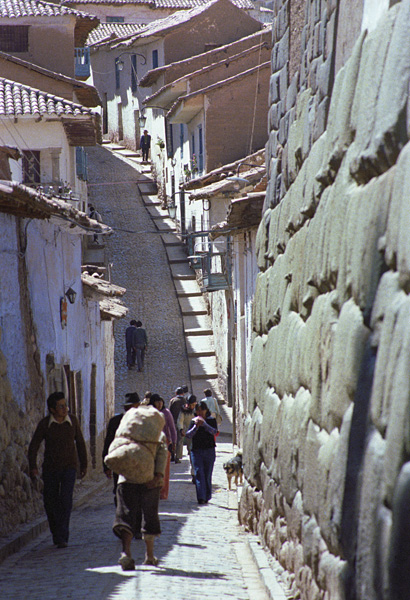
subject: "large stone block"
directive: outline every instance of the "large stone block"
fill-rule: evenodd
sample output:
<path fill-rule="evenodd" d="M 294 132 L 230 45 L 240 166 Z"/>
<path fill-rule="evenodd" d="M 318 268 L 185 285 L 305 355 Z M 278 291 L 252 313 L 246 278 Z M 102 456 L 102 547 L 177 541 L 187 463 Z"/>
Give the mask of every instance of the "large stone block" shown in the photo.
<path fill-rule="evenodd" d="M 347 63 L 337 74 L 334 85 L 330 103 L 326 137 L 326 146 L 324 150 L 323 163 L 317 177 L 325 184 L 329 184 L 334 179 L 346 151 L 353 139 L 354 131 L 351 122 L 351 110 L 357 84 L 360 61 L 365 34 L 362 34 L 356 42 L 352 55 Z M 325 68 L 322 73 L 321 87 L 323 96 L 327 96 L 329 89 L 329 81 L 332 74 Z"/>
<path fill-rule="evenodd" d="M 320 454 L 322 447 L 328 442 L 329 434 L 325 431 L 309 420 L 304 451 L 303 495 L 304 509 L 307 514 L 314 515 L 318 519 L 322 493 L 321 486 L 321 482 L 326 480 L 323 470 L 326 467 L 321 463 Z"/>
<path fill-rule="evenodd" d="M 410 218 L 408 206 L 408 201 L 410 190 L 410 143 L 408 143 L 400 154 L 397 164 L 394 170 L 394 183 L 391 202 L 389 209 L 385 248 L 385 259 L 388 265 L 398 270 L 400 275 L 400 283 L 407 293 L 410 291 L 410 240 L 408 234 L 410 223 Z"/>
<path fill-rule="evenodd" d="M 378 288 L 372 312 L 371 326 L 374 332 L 373 336 L 378 348 L 370 410 L 372 421 L 381 433 L 385 435 L 391 412 L 392 390 L 395 374 L 396 365 L 401 349 L 401 345 L 398 341 L 397 336 L 401 337 L 402 332 L 396 330 L 396 325 L 399 311 L 402 305 L 407 302 L 407 296 L 400 287 L 398 273 L 388 272 L 383 275 Z"/>
<path fill-rule="evenodd" d="M 378 544 L 375 525 L 379 509 L 382 504 L 381 495 L 381 487 L 384 455 L 386 443 L 376 430 L 371 436 L 368 442 L 364 459 L 362 483 L 360 493 L 359 524 L 357 538 L 356 565 L 356 576 L 355 581 L 357 597 L 372 600 L 377 600 L 376 590 L 374 586 L 375 578 L 375 557 Z"/>
<path fill-rule="evenodd" d="M 364 183 L 388 170 L 395 162 L 400 151 L 408 139 L 405 122 L 408 93 L 408 82 L 410 74 L 410 40 L 408 34 L 410 23 L 410 3 L 406 0 L 391 9 L 378 27 L 368 35 L 364 43 L 356 93 L 352 111 L 352 123 L 356 131 L 355 143 L 358 153 L 357 158 L 352 162 L 350 170 L 353 177 L 360 183 Z"/>
<path fill-rule="evenodd" d="M 334 330 L 333 342 L 331 352 L 330 368 L 323 386 L 323 397 L 321 405 L 321 421 L 329 433 L 335 427 L 340 428 L 345 413 L 351 402 L 353 401 L 362 358 L 369 331 L 363 324 L 363 317 L 360 309 L 353 300 L 349 300 L 343 306 Z"/>
<path fill-rule="evenodd" d="M 410 299 L 406 298 L 400 305 L 396 315 L 390 348 L 389 360 L 392 365 L 385 365 L 386 371 L 386 376 L 384 384 L 385 393 L 383 410 L 387 424 L 385 461 L 384 468 L 384 499 L 388 506 L 391 506 L 395 483 L 403 461 L 403 457 L 409 455 L 410 451 L 410 334 L 408 326 L 410 315 Z M 384 342 L 383 331 L 380 346 Z"/>
<path fill-rule="evenodd" d="M 310 89 L 307 89 L 299 94 L 296 105 L 296 118 L 289 129 L 289 136 L 287 141 L 288 147 L 288 153 L 289 177 L 291 182 L 295 179 L 303 161 L 307 157 L 303 153 L 306 146 L 304 142 L 304 136 L 308 134 L 309 130 L 306 126 L 306 121 L 308 121 L 308 115 L 312 98 L 312 93 Z"/>
<path fill-rule="evenodd" d="M 249 483 L 260 490 L 262 486 L 260 475 L 260 466 L 262 461 L 260 443 L 260 434 L 262 422 L 262 414 L 257 406 L 252 414 L 251 418 L 248 417 L 245 426 L 245 430 L 243 450 L 244 474 Z"/>
<path fill-rule="evenodd" d="M 281 429 L 279 435 L 276 470 L 279 478 L 281 491 L 288 504 L 292 504 L 296 494 L 301 487 L 303 475 L 306 469 L 306 458 L 305 446 L 307 437 L 310 394 L 305 390 L 300 390 L 295 398 L 288 396 L 284 397 L 280 406 L 278 414 L 281 414 Z"/>
<path fill-rule="evenodd" d="M 341 302 L 352 296 L 368 319 L 375 296 L 377 288 L 384 266 L 383 256 L 380 250 L 381 241 L 385 239 L 388 219 L 388 215 L 392 212 L 390 208 L 395 169 L 392 169 L 381 177 L 373 179 L 366 186 L 356 187 L 351 187 L 346 196 L 348 204 L 346 216 L 345 234 L 343 241 L 337 287 Z"/>

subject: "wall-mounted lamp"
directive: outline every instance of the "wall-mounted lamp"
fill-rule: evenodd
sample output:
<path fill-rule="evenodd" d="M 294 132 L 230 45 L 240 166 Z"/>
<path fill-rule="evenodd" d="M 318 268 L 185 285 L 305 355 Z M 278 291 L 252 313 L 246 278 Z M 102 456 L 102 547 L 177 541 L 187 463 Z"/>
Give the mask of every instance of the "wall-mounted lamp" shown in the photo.
<path fill-rule="evenodd" d="M 141 112 L 138 118 L 138 122 L 139 122 L 140 129 L 144 129 L 146 124 L 146 120 L 147 120 L 146 116 Z"/>
<path fill-rule="evenodd" d="M 118 71 L 122 71 L 124 68 L 124 62 L 125 61 L 121 60 L 121 56 L 126 55 L 134 55 L 139 56 L 142 60 L 143 58 L 143 63 L 141 64 L 146 64 L 146 57 L 143 55 L 139 53 L 133 52 L 122 52 L 115 60 L 115 64 Z"/>
<path fill-rule="evenodd" d="M 176 214 L 177 208 L 174 200 L 170 200 L 172 201 L 167 203 L 167 207 L 168 213 L 170 218 L 174 220 L 176 218 Z"/>
<path fill-rule="evenodd" d="M 70 287 L 66 292 L 65 294 L 71 304 L 74 304 L 76 297 L 77 293 Z"/>
<path fill-rule="evenodd" d="M 245 165 L 257 168 L 261 166 L 262 165 L 257 165 L 245 162 L 241 162 L 238 164 L 236 176 L 231 176 L 226 178 L 228 182 L 229 181 L 233 182 L 236 190 L 239 190 L 247 185 L 250 185 L 250 181 L 246 178 L 240 177 L 239 173 L 241 165 Z"/>

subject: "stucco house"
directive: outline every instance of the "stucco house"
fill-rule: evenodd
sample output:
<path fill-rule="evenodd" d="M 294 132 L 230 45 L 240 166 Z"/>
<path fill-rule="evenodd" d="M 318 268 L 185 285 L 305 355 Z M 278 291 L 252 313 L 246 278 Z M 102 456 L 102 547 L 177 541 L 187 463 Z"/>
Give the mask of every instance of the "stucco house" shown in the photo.
<path fill-rule="evenodd" d="M 46 414 L 46 396 L 57 390 L 65 392 L 72 412 L 79 418 L 88 449 L 90 464 L 89 475 L 93 475 L 101 451 L 106 418 L 111 416 L 114 404 L 113 320 L 125 315 L 127 311 L 119 299 L 126 290 L 109 285 L 98 295 L 90 293 L 92 283 L 81 272 L 82 236 L 109 234 L 110 228 L 91 219 L 64 200 L 44 194 L 19 183 L 2 179 L 0 183 L 1 284 L 0 289 L 0 457 L 0 533 L 5 536 L 17 525 L 32 517 L 41 505 L 41 497 L 28 478 L 27 447 L 37 422 Z"/>
<path fill-rule="evenodd" d="M 140 88 L 139 81 L 149 70 L 202 53 L 212 48 L 229 43 L 262 29 L 263 25 L 234 4 L 229 0 L 215 0 L 189 10 L 179 11 L 165 18 L 152 22 L 136 34 L 121 39 L 91 47 L 91 57 L 93 76 L 92 82 L 99 91 L 103 101 L 103 133 L 115 141 L 123 140 L 124 144 L 133 149 L 138 148 L 142 125 L 142 101 L 149 94 L 148 90 Z M 153 142 L 165 135 L 163 129 L 161 135 L 155 132 Z M 149 130 L 151 125 L 148 120 L 145 125 Z M 106 65 L 112 65 L 112 69 L 108 69 Z M 184 44 L 179 43 L 183 37 Z"/>
<path fill-rule="evenodd" d="M 166 195 L 172 198 L 188 179 L 200 177 L 204 173 L 220 166 L 226 161 L 238 159 L 251 151 L 263 147 L 266 140 L 265 126 L 268 97 L 268 63 L 270 55 L 270 28 L 266 28 L 257 33 L 227 45 L 221 49 L 194 57 L 191 71 L 188 60 L 174 63 L 154 81 L 154 72 L 148 73 L 145 79 L 147 83 L 151 81 L 156 87 L 160 79 L 168 81 L 144 101 L 153 133 L 165 129 L 166 152 L 164 185 Z M 189 71 L 172 80 L 172 73 L 181 73 Z M 158 108 L 162 108 L 162 114 L 158 114 Z"/>
<path fill-rule="evenodd" d="M 88 52 L 85 48 L 85 43 L 90 31 L 98 25 L 99 21 L 97 17 L 75 10 L 66 6 L 40 0 L 34 0 L 28 3 L 23 0 L 6 0 L 0 4 L 0 50 L 19 57 L 24 60 L 71 77 L 86 79 L 89 75 L 89 57 Z"/>
<path fill-rule="evenodd" d="M 84 146 L 95 145 L 100 136 L 99 115 L 90 109 L 57 96 L 5 78 L 0 78 L 0 129 L 3 145 L 10 148 L 16 148 L 19 154 L 18 159 L 10 161 L 11 179 L 35 187 L 41 186 L 46 191 L 65 194 L 65 198 L 85 212 L 87 203 L 87 193 L 84 154 Z"/>
<path fill-rule="evenodd" d="M 197 7 L 206 4 L 208 0 L 64 0 L 65 5 L 78 10 L 83 10 L 97 16 L 102 24 L 129 24 L 133 23 L 142 24 L 147 24 L 159 19 L 163 19 L 177 11 L 182 11 Z M 251 0 L 235 0 L 234 2 L 237 6 L 246 10 L 253 16 L 259 15 L 258 3 Z"/>
<path fill-rule="evenodd" d="M 225 398 L 233 408 L 236 442 L 240 445 L 242 436 L 244 416 L 247 404 L 247 387 L 252 337 L 252 308 L 257 270 L 257 264 L 255 248 L 257 228 L 261 217 L 266 187 L 266 172 L 264 150 L 260 151 L 214 170 L 186 184 L 185 194 L 189 199 L 186 209 L 187 215 L 187 241 L 191 267 L 196 270 L 197 277 L 208 304 L 213 326 L 215 351 L 217 359 L 218 379 Z"/>
<path fill-rule="evenodd" d="M 2 77 L 15 81 L 52 94 L 73 102 L 77 103 L 89 108 L 98 106 L 102 103 L 97 91 L 94 87 L 84 82 L 79 80 L 37 65 L 7 53 L 0 51 L 0 58 L 2 66 Z"/>

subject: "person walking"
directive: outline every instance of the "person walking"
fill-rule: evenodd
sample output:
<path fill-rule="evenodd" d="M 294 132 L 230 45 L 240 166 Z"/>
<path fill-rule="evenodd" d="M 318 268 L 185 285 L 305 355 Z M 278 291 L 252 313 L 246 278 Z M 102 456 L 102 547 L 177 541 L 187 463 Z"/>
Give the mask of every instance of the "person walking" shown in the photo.
<path fill-rule="evenodd" d="M 140 147 L 142 151 L 142 161 L 144 162 L 148 162 L 148 158 L 151 144 L 151 136 L 149 135 L 147 130 L 144 130 L 144 132 L 140 140 Z"/>
<path fill-rule="evenodd" d="M 183 457 L 183 443 L 186 442 L 188 454 L 191 465 L 191 472 L 192 482 L 195 483 L 195 475 L 191 459 L 192 439 L 185 438 L 185 433 L 188 429 L 194 415 L 195 408 L 197 401 L 195 394 L 190 394 L 187 399 L 187 403 L 183 405 L 179 414 L 177 422 L 177 430 L 179 434 L 179 441 L 180 447 L 177 447 L 177 456 Z"/>
<path fill-rule="evenodd" d="M 138 393 L 133 392 L 125 394 L 126 400 L 123 406 L 124 408 L 124 413 L 117 414 L 111 418 L 108 424 L 102 452 L 103 469 L 105 474 L 108 479 L 113 479 L 113 486 L 114 502 L 116 506 L 116 491 L 118 480 L 118 475 L 110 470 L 105 464 L 104 460 L 108 453 L 110 445 L 114 439 L 116 431 L 126 411 L 127 411 L 131 408 L 137 408 L 140 404 L 140 399 Z"/>
<path fill-rule="evenodd" d="M 33 481 L 38 477 L 37 456 L 41 443 L 45 442 L 44 458 L 42 467 L 43 491 L 43 501 L 54 544 L 59 548 L 67 548 L 69 537 L 69 524 L 72 507 L 74 486 L 77 474 L 77 467 L 79 461 L 80 477 L 84 477 L 87 470 L 87 453 L 85 443 L 78 420 L 73 414 L 69 413 L 64 392 L 53 392 L 47 399 L 47 406 L 50 414 L 43 418 L 38 424 L 28 448 L 29 474 Z"/>
<path fill-rule="evenodd" d="M 148 343 L 146 331 L 142 326 L 142 322 L 138 320 L 136 323 L 135 342 L 136 356 L 137 368 L 139 372 L 143 370 L 145 355 L 147 349 Z"/>
<path fill-rule="evenodd" d="M 210 412 L 206 403 L 203 400 L 196 405 L 196 414 L 185 434 L 188 439 L 192 438 L 192 445 L 191 456 L 195 477 L 196 492 L 198 504 L 207 504 L 212 496 L 212 473 L 216 455 L 215 448 L 215 437 L 218 431 L 217 426 L 216 419 L 210 416 Z"/>
<path fill-rule="evenodd" d="M 116 536 L 120 538 L 122 545 L 122 551 L 119 561 L 123 571 L 135 570 L 135 563 L 131 553 L 131 544 L 133 537 L 137 539 L 144 538 L 146 549 L 144 564 L 156 566 L 158 561 L 154 554 L 154 545 L 155 539 L 161 532 L 158 510 L 159 506 L 160 492 L 163 483 L 168 450 L 167 450 L 165 434 L 161 432 L 158 441 L 155 445 L 154 470 L 154 477 L 146 483 L 135 483 L 126 479 L 123 475 L 119 475 L 117 490 L 117 503 L 113 531 Z M 141 532 L 142 516 L 144 524 Z M 139 409 L 137 409 L 134 414 L 137 415 Z"/>
<path fill-rule="evenodd" d="M 174 397 L 170 399 L 169 405 L 169 409 L 171 413 L 174 420 L 175 427 L 177 431 L 177 448 L 179 443 L 180 437 L 177 426 L 177 422 L 180 411 L 185 402 L 184 388 L 181 386 L 176 389 Z M 179 463 L 182 456 L 180 457 L 177 456 L 176 451 L 173 456 L 175 463 Z"/>
<path fill-rule="evenodd" d="M 216 419 L 218 427 L 222 421 L 222 417 L 219 405 L 217 401 L 213 396 L 211 389 L 208 388 L 203 391 L 205 397 L 201 401 L 205 402 L 209 409 L 211 416 Z"/>
<path fill-rule="evenodd" d="M 171 412 L 165 406 L 164 399 L 158 394 L 155 393 L 150 396 L 149 404 L 153 406 L 162 413 L 165 419 L 165 423 L 163 431 L 166 437 L 167 443 L 168 453 L 165 473 L 164 476 L 164 483 L 160 493 L 160 499 L 167 499 L 169 494 L 170 467 L 171 457 L 171 452 L 175 452 L 177 440 L 177 434 L 173 418 Z"/>
<path fill-rule="evenodd" d="M 127 358 L 126 358 L 128 369 L 132 369 L 135 365 L 136 359 L 136 342 L 137 320 L 131 320 L 129 325 L 126 329 L 125 333 L 126 347 Z"/>

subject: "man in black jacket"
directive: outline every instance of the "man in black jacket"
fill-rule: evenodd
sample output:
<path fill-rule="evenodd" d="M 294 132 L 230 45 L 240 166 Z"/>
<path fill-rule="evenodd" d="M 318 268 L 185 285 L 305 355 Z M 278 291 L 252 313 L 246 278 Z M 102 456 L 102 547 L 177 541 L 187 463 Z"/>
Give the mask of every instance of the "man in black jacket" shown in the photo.
<path fill-rule="evenodd" d="M 118 479 L 118 474 L 112 472 L 105 464 L 104 460 L 108 453 L 109 447 L 113 440 L 122 418 L 127 410 L 131 408 L 137 408 L 140 404 L 140 399 L 138 393 L 135 392 L 126 394 L 126 401 L 124 404 L 124 413 L 118 414 L 111 418 L 108 424 L 106 436 L 104 442 L 102 457 L 104 473 L 110 480 L 112 477 L 114 484 L 113 489 L 115 506 L 116 504 L 116 491 Z"/>

